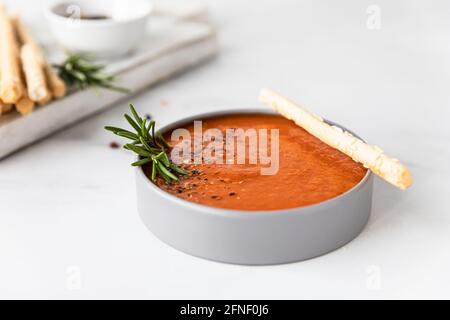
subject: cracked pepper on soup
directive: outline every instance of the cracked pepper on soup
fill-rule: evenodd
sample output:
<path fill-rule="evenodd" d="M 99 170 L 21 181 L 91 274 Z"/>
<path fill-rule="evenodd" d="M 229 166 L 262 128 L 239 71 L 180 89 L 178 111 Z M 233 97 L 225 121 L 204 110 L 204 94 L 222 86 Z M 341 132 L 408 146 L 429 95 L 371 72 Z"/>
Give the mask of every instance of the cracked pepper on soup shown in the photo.
<path fill-rule="evenodd" d="M 172 147 L 172 161 L 177 154 L 182 159 L 181 165 L 189 174 L 180 178 L 179 183 L 168 184 L 159 177 L 156 182 L 157 186 L 176 197 L 195 203 L 221 208 L 243 210 L 275 210 L 301 207 L 319 203 L 343 194 L 360 182 L 368 170 L 346 155 L 322 142 L 291 121 L 281 116 L 265 114 L 232 114 L 203 119 L 201 124 L 190 122 L 180 128 L 182 135 L 174 134 L 176 141 L 171 140 L 173 131 L 165 133 L 165 137 Z M 144 171 L 147 176 L 151 177 L 151 166 L 145 164 Z"/>

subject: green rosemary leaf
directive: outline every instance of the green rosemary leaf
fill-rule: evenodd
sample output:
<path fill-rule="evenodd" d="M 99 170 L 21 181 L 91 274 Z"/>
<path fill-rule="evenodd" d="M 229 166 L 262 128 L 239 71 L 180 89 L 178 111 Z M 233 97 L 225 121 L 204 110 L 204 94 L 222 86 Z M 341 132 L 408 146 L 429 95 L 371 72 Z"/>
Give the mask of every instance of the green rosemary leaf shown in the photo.
<path fill-rule="evenodd" d="M 71 70 L 72 73 L 74 77 L 78 79 L 79 81 L 83 83 L 87 81 L 87 76 L 80 71 L 76 70 Z"/>
<path fill-rule="evenodd" d="M 169 178 L 173 180 L 178 181 L 178 178 L 167 169 L 166 168 L 163 164 L 162 162 L 158 162 L 158 167 L 164 175 L 168 176 Z"/>
<path fill-rule="evenodd" d="M 131 132 L 121 128 L 109 126 L 105 126 L 104 129 L 112 132 L 117 135 L 124 137 L 126 137 L 133 140 L 137 140 L 139 139 L 138 135 L 135 134 Z"/>
<path fill-rule="evenodd" d="M 100 82 L 100 83 L 106 81 L 114 81 L 115 77 L 112 75 L 110 75 L 97 72 L 101 70 L 102 69 L 94 68 L 85 68 L 84 71 L 93 72 L 91 71 L 96 71 L 96 73 L 91 76 L 93 80 L 96 80 Z"/>
<path fill-rule="evenodd" d="M 136 131 L 138 134 L 140 131 L 140 126 L 127 114 L 124 115 L 124 116 L 128 122 Z"/>
<path fill-rule="evenodd" d="M 157 139 L 159 143 L 163 146 L 167 148 L 170 148 L 170 145 L 167 143 L 162 134 L 159 130 L 156 134 Z"/>
<path fill-rule="evenodd" d="M 128 149 L 136 153 L 141 156 L 146 157 L 150 157 L 152 156 L 150 152 L 149 152 L 143 148 L 136 145 L 130 144 L 126 144 L 124 147 L 126 146 L 127 148 Z"/>
<path fill-rule="evenodd" d="M 170 184 L 173 181 L 168 176 L 164 174 L 159 167 L 156 162 L 154 162 L 157 175 L 161 176 L 166 182 Z"/>
<path fill-rule="evenodd" d="M 135 118 L 136 121 L 140 126 L 142 122 L 143 121 L 141 117 L 139 116 L 134 107 L 133 104 L 130 103 L 129 106 L 134 118 Z"/>
<path fill-rule="evenodd" d="M 96 86 L 107 89 L 114 91 L 115 91 L 126 94 L 131 92 L 131 90 L 127 88 L 117 86 L 101 83 L 100 85 L 100 83 L 96 85 Z"/>
<path fill-rule="evenodd" d="M 151 147 L 152 146 L 148 147 L 144 145 L 143 146 L 144 148 L 153 155 L 158 154 L 161 150 L 157 148 Z M 142 141 L 140 141 L 138 142 L 142 144 Z M 140 138 L 142 138 L 141 136 Z"/>
<path fill-rule="evenodd" d="M 156 125 L 154 120 L 151 120 L 152 125 L 151 127 L 152 135 L 152 139 L 155 146 L 158 146 L 158 144 L 156 140 L 155 133 L 155 125 Z"/>
<path fill-rule="evenodd" d="M 108 131 L 110 131 L 116 134 L 117 132 L 122 131 L 127 131 L 125 130 L 117 127 L 109 126 L 105 126 L 104 129 Z"/>
<path fill-rule="evenodd" d="M 155 152 L 160 151 L 156 148 L 152 148 L 142 136 L 140 136 L 139 139 L 140 141 L 144 147 L 146 149 L 151 152 L 157 151 Z"/>
<path fill-rule="evenodd" d="M 151 179 L 154 183 L 156 179 L 157 168 L 156 170 L 156 162 L 153 162 L 152 164 L 152 168 Z"/>
<path fill-rule="evenodd" d="M 163 151 L 162 151 L 153 158 L 163 163 L 164 166 L 169 167 L 170 165 L 170 161 L 167 156 L 165 152 Z"/>
<path fill-rule="evenodd" d="M 175 163 L 171 163 L 170 166 L 171 169 L 177 173 L 181 175 L 187 175 L 188 173 L 188 172 L 174 164 Z"/>
<path fill-rule="evenodd" d="M 142 166 L 149 163 L 152 165 L 151 180 L 155 182 L 158 175 L 168 183 L 179 181 L 178 176 L 189 174 L 186 171 L 176 165 L 170 160 L 168 152 L 170 146 L 165 140 L 163 136 L 159 130 L 155 135 L 155 121 L 151 120 L 147 123 L 147 119 L 140 116 L 131 103 L 130 108 L 132 116 L 125 114 L 124 116 L 126 120 L 136 131 L 136 133 L 120 128 L 111 126 L 105 126 L 105 129 L 117 135 L 133 140 L 122 147 L 133 152 L 141 157 L 138 161 L 133 162 L 131 166 Z"/>
<path fill-rule="evenodd" d="M 73 53 L 68 53 L 66 59 L 61 64 L 53 65 L 57 70 L 60 76 L 67 85 L 72 86 L 76 86 L 81 89 L 89 87 L 100 87 L 125 93 L 129 93 L 128 89 L 119 87 L 114 84 L 115 80 L 114 75 L 107 74 L 101 71 L 106 67 L 103 65 L 95 64 L 92 59 L 84 55 Z"/>
<path fill-rule="evenodd" d="M 152 118 L 149 122 L 149 123 L 146 129 L 147 136 L 150 136 L 151 133 L 150 132 L 155 125 L 155 122 Z"/>
<path fill-rule="evenodd" d="M 143 159 L 142 159 L 131 164 L 133 166 L 141 166 L 152 161 L 152 158 L 145 158 Z"/>
<path fill-rule="evenodd" d="M 116 135 L 128 138 L 132 140 L 139 140 L 139 137 L 135 134 L 125 130 L 121 131 L 118 131 L 116 134 Z"/>
<path fill-rule="evenodd" d="M 148 138 L 146 125 L 147 119 L 143 119 L 143 120 L 140 127 L 140 131 L 142 136 L 146 139 Z"/>
<path fill-rule="evenodd" d="M 165 152 L 161 152 L 160 160 L 166 167 L 170 167 L 171 162 L 168 157 L 166 153 Z"/>

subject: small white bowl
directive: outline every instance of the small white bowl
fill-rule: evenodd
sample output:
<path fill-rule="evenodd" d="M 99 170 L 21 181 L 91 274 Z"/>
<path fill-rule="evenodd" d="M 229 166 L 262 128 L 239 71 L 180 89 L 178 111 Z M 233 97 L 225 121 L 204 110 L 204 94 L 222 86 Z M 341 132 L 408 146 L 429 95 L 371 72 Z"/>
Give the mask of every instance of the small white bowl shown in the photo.
<path fill-rule="evenodd" d="M 45 15 L 52 31 L 57 40 L 62 46 L 71 51 L 94 54 L 97 57 L 115 57 L 123 55 L 129 52 L 138 45 L 145 35 L 149 16 L 151 12 L 152 6 L 150 0 L 135 0 L 131 1 L 123 0 L 77 0 L 73 1 L 67 0 L 54 2 L 45 9 Z M 84 17 L 91 17 L 93 16 L 106 16 L 106 19 L 87 19 Z"/>

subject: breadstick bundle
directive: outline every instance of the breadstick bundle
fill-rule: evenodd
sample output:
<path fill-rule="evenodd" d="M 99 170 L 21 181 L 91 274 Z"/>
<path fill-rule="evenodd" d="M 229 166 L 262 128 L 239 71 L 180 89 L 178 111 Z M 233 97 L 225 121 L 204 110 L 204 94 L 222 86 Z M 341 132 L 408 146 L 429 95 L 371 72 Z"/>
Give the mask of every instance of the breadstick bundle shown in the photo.
<path fill-rule="evenodd" d="M 31 34 L 26 27 L 22 22 L 18 16 L 14 16 L 12 19 L 16 31 L 19 38 L 24 46 L 30 44 L 34 46 L 32 49 L 26 49 L 26 51 L 32 50 L 40 66 L 43 70 L 45 77 L 46 82 L 50 91 L 51 96 L 55 98 L 60 98 L 64 96 L 66 92 L 66 86 L 63 80 L 59 77 L 46 60 L 43 50 L 39 45 L 34 39 Z"/>
<path fill-rule="evenodd" d="M 7 113 L 13 109 L 13 105 L 11 104 L 7 104 L 2 101 L 0 101 L 0 115 Z"/>
<path fill-rule="evenodd" d="M 259 96 L 260 101 L 269 105 L 279 113 L 285 117 L 291 120 L 311 134 L 330 146 L 340 151 L 349 156 L 355 161 L 361 163 L 373 172 L 392 184 L 402 189 L 408 188 L 412 183 L 412 176 L 408 168 L 395 159 L 388 156 L 378 147 L 367 144 L 341 128 L 327 124 L 323 119 L 282 96 L 268 89 L 262 89 Z"/>
<path fill-rule="evenodd" d="M 13 27 L 11 21 L 7 15 L 4 6 L 0 3 L 0 39 L 1 43 L 0 48 L 0 98 L 4 104 L 15 104 L 22 96 L 24 92 L 24 85 L 21 78 L 21 69 L 19 55 L 19 48 Z"/>
<path fill-rule="evenodd" d="M 66 92 L 66 87 L 64 82 L 55 72 L 46 60 L 43 50 L 22 22 L 18 16 L 9 17 L 3 5 L 0 3 L 0 115 L 12 110 L 14 105 L 16 110 L 23 115 L 29 114 L 33 111 L 35 104 L 43 105 L 49 102 L 53 98 L 60 98 L 64 96 Z"/>
<path fill-rule="evenodd" d="M 51 95 L 49 90 L 47 86 L 44 70 L 40 62 L 39 55 L 39 50 L 35 44 L 31 43 L 27 43 L 22 46 L 21 53 L 21 58 L 23 69 L 25 75 L 27 86 L 27 91 L 28 95 L 31 100 L 40 104 L 45 104 L 51 100 Z"/>

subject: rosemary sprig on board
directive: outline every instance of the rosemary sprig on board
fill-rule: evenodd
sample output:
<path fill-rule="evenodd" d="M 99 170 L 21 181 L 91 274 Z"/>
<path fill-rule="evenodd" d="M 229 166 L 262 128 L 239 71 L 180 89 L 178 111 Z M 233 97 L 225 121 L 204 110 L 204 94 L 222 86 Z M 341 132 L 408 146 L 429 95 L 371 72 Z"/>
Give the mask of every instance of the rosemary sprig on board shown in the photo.
<path fill-rule="evenodd" d="M 155 120 L 150 120 L 147 124 L 147 119 L 139 116 L 132 104 L 130 104 L 131 116 L 125 113 L 124 117 L 134 130 L 133 132 L 120 128 L 110 126 L 106 126 L 105 129 L 119 136 L 124 137 L 132 141 L 132 142 L 124 145 L 124 148 L 137 154 L 141 158 L 132 164 L 132 166 L 141 166 L 148 163 L 152 163 L 151 180 L 155 182 L 158 175 L 168 183 L 180 180 L 179 176 L 188 174 L 187 172 L 173 163 L 168 156 L 167 152 L 170 147 L 162 135 L 159 131 L 155 133 Z"/>
<path fill-rule="evenodd" d="M 112 75 L 108 74 L 103 71 L 105 67 L 104 65 L 96 64 L 90 59 L 79 54 L 75 53 L 68 53 L 66 59 L 60 64 L 53 65 L 57 70 L 59 75 L 68 86 L 76 86 L 80 89 L 84 89 L 88 87 L 100 87 L 124 93 L 129 93 L 128 89 L 114 85 L 116 78 Z"/>

